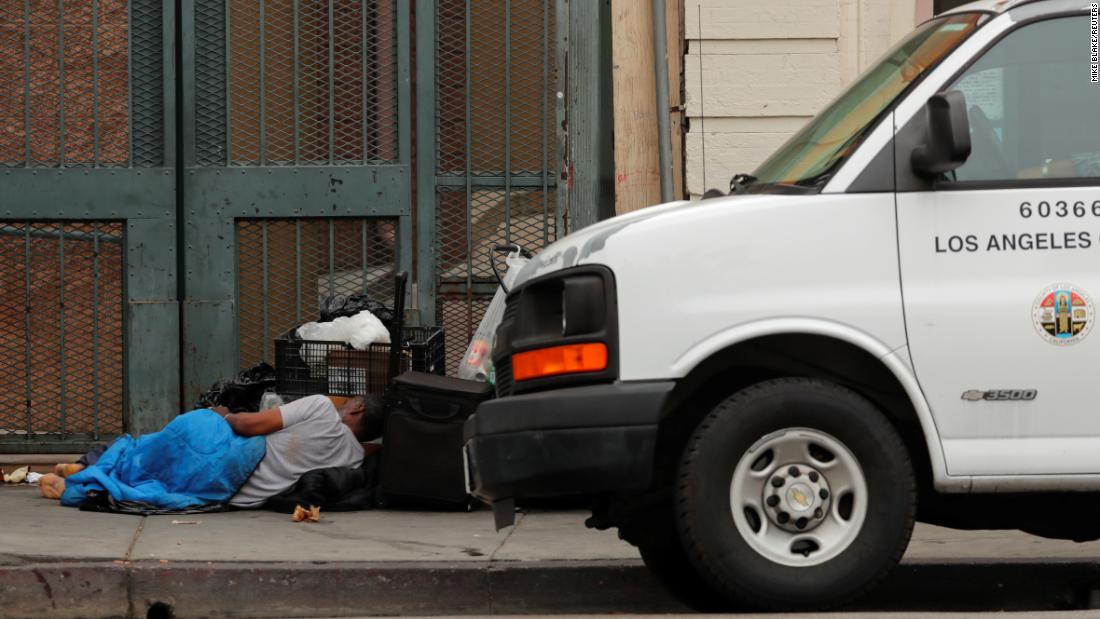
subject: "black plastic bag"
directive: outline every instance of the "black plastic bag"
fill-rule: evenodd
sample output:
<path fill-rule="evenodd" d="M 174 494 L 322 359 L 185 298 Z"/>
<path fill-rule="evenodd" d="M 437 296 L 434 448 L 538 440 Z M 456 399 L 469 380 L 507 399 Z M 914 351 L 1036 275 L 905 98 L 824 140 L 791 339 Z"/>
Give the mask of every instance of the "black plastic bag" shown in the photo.
<path fill-rule="evenodd" d="M 263 509 L 284 513 L 293 513 L 296 506 L 318 506 L 324 511 L 357 511 L 374 508 L 377 502 L 378 478 L 378 455 L 366 456 L 361 467 L 335 467 L 310 471 L 306 473 L 292 486 L 283 492 L 268 499 L 263 505 Z"/>
<path fill-rule="evenodd" d="M 265 362 L 261 362 L 241 372 L 234 379 L 223 379 L 215 382 L 209 390 L 201 395 L 196 404 L 195 408 L 210 408 L 216 406 L 225 406 L 232 412 L 253 412 L 258 410 L 263 393 L 276 385 L 275 369 L 269 364 Z"/>
<path fill-rule="evenodd" d="M 394 311 L 377 300 L 371 299 L 367 294 L 359 294 L 348 296 L 338 294 L 327 297 L 323 303 L 318 322 L 330 322 L 338 317 L 348 317 L 353 316 L 365 310 L 370 312 L 388 328 L 392 328 L 394 317 Z"/>

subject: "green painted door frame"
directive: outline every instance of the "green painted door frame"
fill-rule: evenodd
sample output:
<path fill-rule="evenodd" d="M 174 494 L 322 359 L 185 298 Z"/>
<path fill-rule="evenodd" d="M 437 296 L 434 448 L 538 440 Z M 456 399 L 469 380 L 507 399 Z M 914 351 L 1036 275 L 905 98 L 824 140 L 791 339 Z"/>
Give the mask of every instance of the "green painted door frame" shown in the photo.
<path fill-rule="evenodd" d="M 177 287 L 175 135 L 175 3 L 171 0 L 131 0 L 128 18 L 129 54 L 128 163 L 101 163 L 98 141 L 93 161 L 65 162 L 64 124 L 60 133 L 62 161 L 45 164 L 28 161 L 23 165 L 4 168 L 0 175 L 0 218 L 12 221 L 124 221 L 124 226 L 123 394 L 123 423 L 127 432 L 142 433 L 155 430 L 179 411 L 179 333 Z M 0 439 L 0 453 L 77 452 L 100 442 L 100 436 L 29 435 Z M 28 154 L 36 136 L 28 130 Z M 62 69 L 60 85 L 64 91 L 66 78 Z M 28 391 L 36 390 L 28 377 Z M 62 391 L 67 376 L 61 372 Z"/>
<path fill-rule="evenodd" d="M 239 320 L 257 317 L 261 308 L 238 308 L 238 260 L 236 223 L 242 219 L 352 218 L 384 217 L 397 219 L 397 268 L 412 271 L 411 178 L 411 118 L 409 20 L 409 0 L 395 1 L 396 95 L 396 157 L 386 162 L 316 164 L 300 161 L 273 163 L 260 160 L 241 164 L 231 157 L 233 134 L 230 91 L 234 70 L 230 56 L 230 15 L 226 15 L 224 0 L 183 0 L 182 134 L 183 138 L 182 195 L 184 267 L 182 395 L 189 402 L 215 381 L 238 372 Z M 299 53 L 299 4 L 295 2 L 293 31 L 295 50 L 294 72 L 295 106 L 298 99 Z M 329 3 L 327 44 L 329 48 L 328 89 L 335 93 L 333 50 L 333 12 Z M 260 13 L 259 62 L 263 72 L 265 53 L 264 17 Z M 331 116 L 335 95 L 328 97 Z M 264 110 L 263 96 L 261 87 L 259 110 Z M 295 125 L 294 144 L 301 138 Z"/>

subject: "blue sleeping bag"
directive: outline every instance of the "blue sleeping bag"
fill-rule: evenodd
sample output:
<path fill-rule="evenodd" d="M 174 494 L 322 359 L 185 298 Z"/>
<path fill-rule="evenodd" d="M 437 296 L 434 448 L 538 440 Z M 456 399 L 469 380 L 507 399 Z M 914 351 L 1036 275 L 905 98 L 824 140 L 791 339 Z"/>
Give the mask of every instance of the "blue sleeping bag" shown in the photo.
<path fill-rule="evenodd" d="M 67 478 L 61 504 L 68 506 L 79 506 L 91 491 L 106 491 L 113 500 L 141 502 L 160 509 L 173 510 L 227 502 L 245 482 L 265 455 L 266 447 L 264 436 L 248 437 L 238 436 L 221 416 L 208 409 L 199 409 L 177 417 L 161 431 L 135 438 L 127 434 L 115 441 L 96 463 Z"/>

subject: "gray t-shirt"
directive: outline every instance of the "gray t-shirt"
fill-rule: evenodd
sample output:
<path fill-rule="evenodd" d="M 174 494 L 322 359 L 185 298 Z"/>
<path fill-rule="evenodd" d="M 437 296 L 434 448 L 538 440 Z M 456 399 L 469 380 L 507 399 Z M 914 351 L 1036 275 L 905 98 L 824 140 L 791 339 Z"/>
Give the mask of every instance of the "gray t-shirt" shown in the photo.
<path fill-rule="evenodd" d="M 269 498 L 289 488 L 305 473 L 312 470 L 331 467 L 358 467 L 364 459 L 363 449 L 351 430 L 341 420 L 338 411 L 329 399 L 322 395 L 313 395 L 291 402 L 280 407 L 284 428 L 266 436 L 266 454 L 251 476 L 230 500 L 231 504 L 241 507 L 258 507 Z"/>

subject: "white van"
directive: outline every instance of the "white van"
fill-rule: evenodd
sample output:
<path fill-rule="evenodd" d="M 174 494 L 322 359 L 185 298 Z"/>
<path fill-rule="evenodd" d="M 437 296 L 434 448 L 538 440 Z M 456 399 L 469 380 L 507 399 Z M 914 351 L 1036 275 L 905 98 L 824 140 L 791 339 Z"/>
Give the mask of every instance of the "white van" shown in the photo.
<path fill-rule="evenodd" d="M 495 354 L 498 398 L 482 405 L 466 425 L 469 472 L 472 492 L 495 505 L 499 523 L 507 524 L 513 498 L 585 495 L 593 498 L 592 527 L 618 527 L 669 589 L 701 607 L 741 604 L 774 609 L 821 608 L 846 603 L 878 583 L 904 553 L 915 520 L 965 528 L 1013 528 L 1078 540 L 1100 538 L 1100 335 L 1092 335 L 1100 291 L 1100 95 L 1096 5 L 1080 0 L 1003 0 L 973 3 L 923 23 L 752 174 L 735 177 L 733 196 L 656 206 L 593 225 L 552 244 L 525 267 L 510 295 Z"/>

